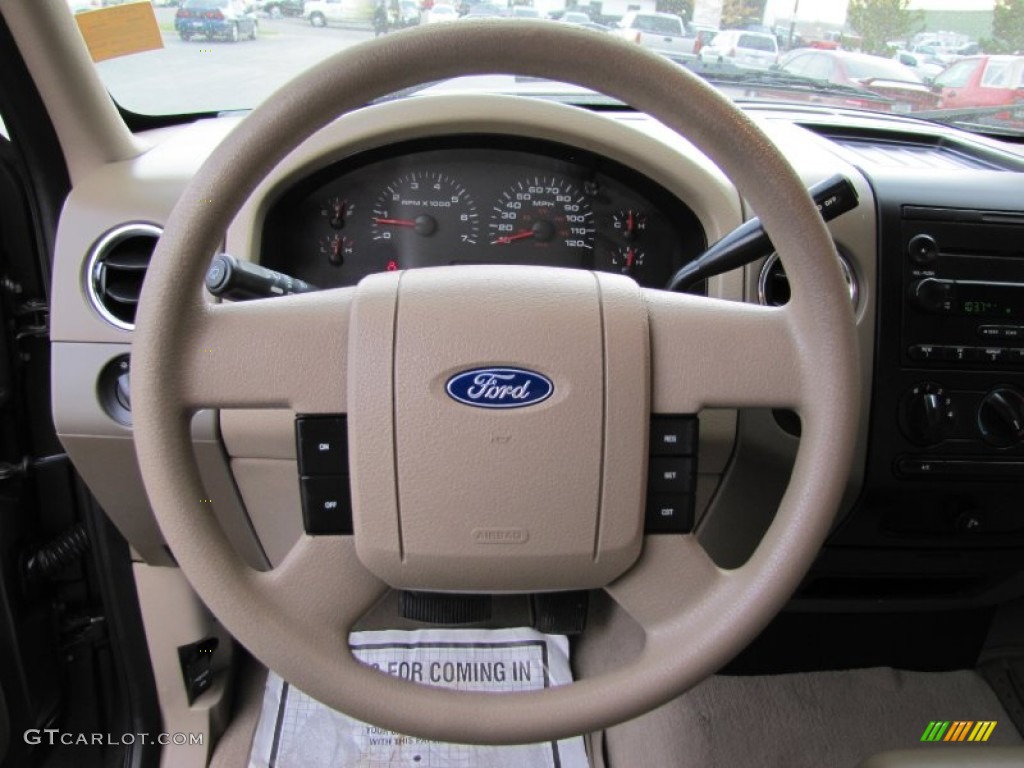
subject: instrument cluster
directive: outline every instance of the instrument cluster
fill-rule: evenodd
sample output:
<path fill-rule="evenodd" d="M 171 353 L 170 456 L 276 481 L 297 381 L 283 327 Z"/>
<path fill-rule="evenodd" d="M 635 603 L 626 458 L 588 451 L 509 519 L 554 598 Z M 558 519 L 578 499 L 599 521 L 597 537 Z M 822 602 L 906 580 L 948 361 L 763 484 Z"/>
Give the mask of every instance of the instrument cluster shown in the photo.
<path fill-rule="evenodd" d="M 354 285 L 366 275 L 382 271 L 457 264 L 523 264 L 590 269 L 627 274 L 646 287 L 664 287 L 675 270 L 702 252 L 707 242 L 697 217 L 684 203 L 649 178 L 597 154 L 551 142 L 496 136 L 460 136 L 403 143 L 344 159 L 295 184 L 278 197 L 265 218 L 260 263 L 322 288 Z"/>

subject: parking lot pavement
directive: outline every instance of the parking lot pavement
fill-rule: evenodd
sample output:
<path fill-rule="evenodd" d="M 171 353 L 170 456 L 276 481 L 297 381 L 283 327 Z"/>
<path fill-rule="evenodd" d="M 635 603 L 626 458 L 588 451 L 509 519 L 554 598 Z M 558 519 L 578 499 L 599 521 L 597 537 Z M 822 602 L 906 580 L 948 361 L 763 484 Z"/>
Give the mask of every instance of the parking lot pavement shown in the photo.
<path fill-rule="evenodd" d="M 98 63 L 100 74 L 115 100 L 125 109 L 145 114 L 168 112 L 207 112 L 250 108 L 305 68 L 345 48 L 373 37 L 371 28 L 314 28 L 302 18 L 260 18 L 258 40 L 233 43 L 217 40 L 194 39 L 188 42 L 180 40 L 173 27 L 174 8 L 157 8 L 157 15 L 165 48 Z M 153 83 L 159 83 L 159 90 L 154 90 Z"/>

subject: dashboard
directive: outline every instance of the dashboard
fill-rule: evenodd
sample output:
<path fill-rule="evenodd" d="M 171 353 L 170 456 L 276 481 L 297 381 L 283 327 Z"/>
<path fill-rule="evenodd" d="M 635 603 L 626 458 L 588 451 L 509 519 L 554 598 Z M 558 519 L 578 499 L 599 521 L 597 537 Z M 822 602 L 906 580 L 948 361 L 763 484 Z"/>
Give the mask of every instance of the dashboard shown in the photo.
<path fill-rule="evenodd" d="M 1024 261 L 1020 257 L 1022 159 L 1012 146 L 914 120 L 816 108 L 748 107 L 747 112 L 785 154 L 808 187 L 836 173 L 846 176 L 857 190 L 861 205 L 828 225 L 857 289 L 854 310 L 861 361 L 861 425 L 846 495 L 828 545 L 796 599 L 806 604 L 875 606 L 882 599 L 904 605 L 972 605 L 1005 591 L 1024 549 L 1024 521 L 1015 502 L 1024 491 L 1024 445 L 1012 414 L 1024 408 L 1024 371 L 1016 335 L 1024 326 L 976 312 L 982 301 L 1018 312 L 1022 301 L 1003 287 L 961 290 L 959 282 L 1024 283 Z M 486 95 L 446 95 L 383 103 L 346 115 L 297 148 L 256 187 L 225 232 L 224 251 L 327 289 L 354 285 L 373 272 L 453 264 L 502 263 L 557 266 L 625 273 L 647 288 L 661 288 L 674 271 L 755 214 L 713 159 L 644 114 L 577 109 L 539 100 Z M 55 422 L 77 468 L 141 557 L 156 564 L 168 559 L 136 473 L 110 473 L 112 465 L 135 466 L 130 413 L 111 416 L 123 365 L 129 365 L 131 322 L 113 326 L 96 307 L 87 285 L 111 235 L 126 227 L 153 243 L 192 175 L 239 119 L 228 116 L 152 133 L 149 152 L 77 182 L 63 213 L 56 250 L 52 325 Z M 257 566 L 280 563 L 303 530 L 293 412 L 236 409 L 197 414 L 192 433 L 215 508 L 233 545 Z M 743 563 L 772 521 L 799 443 L 799 419 L 766 408 L 702 410 L 695 482 L 696 520 L 702 543 L 724 567 Z M 772 259 L 713 277 L 701 290 L 716 300 L 764 302 L 765 277 L 780 278 Z M 964 294 L 954 316 L 941 303 L 944 289 Z M 115 266 L 138 256 L 111 249 Z M 909 244 L 933 241 L 925 254 Z"/>
<path fill-rule="evenodd" d="M 626 274 L 647 287 L 664 287 L 677 268 L 700 253 L 708 242 L 694 211 L 659 184 L 609 158 L 560 143 L 489 135 L 476 135 L 407 142 L 359 154 L 321 170 L 284 191 L 266 215 L 259 261 L 263 265 L 323 288 L 353 285 L 372 272 L 432 266 L 500 263 L 580 268 Z"/>

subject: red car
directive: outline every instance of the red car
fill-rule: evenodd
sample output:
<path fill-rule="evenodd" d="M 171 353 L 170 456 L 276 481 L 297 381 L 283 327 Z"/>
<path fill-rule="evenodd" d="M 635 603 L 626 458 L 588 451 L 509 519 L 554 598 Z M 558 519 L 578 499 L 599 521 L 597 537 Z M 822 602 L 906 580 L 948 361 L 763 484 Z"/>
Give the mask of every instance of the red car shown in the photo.
<path fill-rule="evenodd" d="M 797 49 L 785 56 L 778 65 L 778 70 L 805 78 L 858 88 L 892 100 L 888 111 L 899 112 L 933 109 L 935 105 L 935 96 L 917 73 L 896 61 L 870 55 L 839 50 L 812 49 Z M 873 102 L 852 105 L 878 109 L 879 105 Z"/>
<path fill-rule="evenodd" d="M 939 94 L 939 108 L 948 109 L 1008 105 L 1024 102 L 1024 56 L 998 55 L 983 55 L 963 59 L 954 63 L 935 77 L 934 84 Z"/>

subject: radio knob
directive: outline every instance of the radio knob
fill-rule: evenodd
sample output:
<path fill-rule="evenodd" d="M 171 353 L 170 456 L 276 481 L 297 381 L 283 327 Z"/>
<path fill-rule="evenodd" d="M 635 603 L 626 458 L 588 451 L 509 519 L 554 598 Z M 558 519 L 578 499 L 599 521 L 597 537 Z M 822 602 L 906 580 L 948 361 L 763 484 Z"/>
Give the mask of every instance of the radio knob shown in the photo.
<path fill-rule="evenodd" d="M 920 234 L 911 238 L 907 246 L 907 252 L 911 261 L 919 265 L 926 265 L 934 261 L 938 254 L 938 246 L 935 240 L 930 235 Z"/>
<path fill-rule="evenodd" d="M 901 421 L 904 433 L 913 442 L 924 446 L 937 444 L 949 436 L 955 424 L 956 414 L 952 401 L 945 393 L 940 385 L 929 382 L 916 385 L 904 398 Z"/>
<path fill-rule="evenodd" d="M 909 298 L 919 309 L 932 313 L 947 313 L 952 311 L 954 298 L 954 283 L 950 280 L 941 280 L 933 278 L 926 278 L 913 282 L 910 287 Z"/>
<path fill-rule="evenodd" d="M 1004 387 L 993 390 L 986 395 L 979 406 L 977 420 L 979 430 L 984 441 L 996 447 L 1009 447 L 1024 441 L 1024 396 L 1016 389 Z"/>

